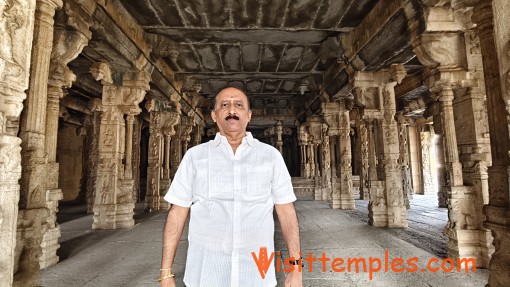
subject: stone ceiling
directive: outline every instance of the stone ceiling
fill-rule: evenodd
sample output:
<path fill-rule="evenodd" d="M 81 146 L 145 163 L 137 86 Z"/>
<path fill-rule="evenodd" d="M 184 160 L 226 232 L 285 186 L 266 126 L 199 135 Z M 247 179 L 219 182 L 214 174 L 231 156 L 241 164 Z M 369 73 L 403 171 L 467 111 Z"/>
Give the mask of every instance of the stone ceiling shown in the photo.
<path fill-rule="evenodd" d="M 160 0 L 117 0 L 124 8 L 123 13 L 129 13 L 143 31 L 147 40 L 153 45 L 152 53 L 163 59 L 173 71 L 176 79 L 195 79 L 200 85 L 200 94 L 210 99 L 225 86 L 233 86 L 245 90 L 250 99 L 254 113 L 253 126 L 262 127 L 275 124 L 278 117 L 288 126 L 295 126 L 295 121 L 317 112 L 320 107 L 318 97 L 321 91 L 325 91 L 332 96 L 338 93 L 349 84 L 346 71 L 338 70 L 339 62 L 346 61 L 341 39 L 356 29 L 379 2 L 378 0 Z M 407 63 L 406 69 L 416 71 L 421 65 L 416 59 L 409 43 L 408 20 L 400 7 L 373 38 L 357 52 L 365 70 L 376 70 L 394 63 Z M 128 43 L 121 40 L 116 43 L 108 33 L 120 38 L 125 37 L 113 29 L 108 29 L 107 13 L 99 11 L 93 17 L 103 23 L 93 27 L 93 38 L 78 59 L 69 64 L 78 76 L 78 81 L 68 94 L 78 97 L 100 91 L 99 84 L 85 77 L 92 62 L 103 59 L 127 67 L 131 65 L 126 59 L 126 54 L 135 48 L 123 47 L 117 43 Z M 149 96 L 160 96 L 169 93 L 163 88 L 151 85 Z M 412 88 L 405 94 L 410 97 L 417 97 Z"/>
<path fill-rule="evenodd" d="M 220 0 L 147 0 L 135 1 L 123 0 L 123 4 L 147 33 L 168 37 L 171 46 L 165 52 L 165 59 L 177 74 L 190 75 L 200 80 L 202 88 L 201 93 L 207 95 L 213 95 L 226 86 L 233 86 L 245 89 L 252 99 L 292 98 L 300 96 L 302 92 L 310 91 L 319 85 L 323 74 L 329 63 L 326 54 L 321 60 L 321 46 L 326 39 L 355 28 L 377 1 L 373 0 L 352 0 L 348 1 L 330 0 L 302 0 L 298 1 L 282 0 L 246 0 L 242 1 Z"/>

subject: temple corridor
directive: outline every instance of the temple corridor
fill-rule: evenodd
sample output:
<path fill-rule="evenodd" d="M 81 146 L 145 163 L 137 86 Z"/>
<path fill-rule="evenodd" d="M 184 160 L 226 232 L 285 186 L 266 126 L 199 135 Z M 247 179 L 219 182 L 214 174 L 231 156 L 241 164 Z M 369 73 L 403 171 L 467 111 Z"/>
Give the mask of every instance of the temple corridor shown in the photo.
<path fill-rule="evenodd" d="M 135 226 L 129 229 L 95 231 L 91 229 L 92 216 L 86 214 L 84 207 L 77 206 L 62 209 L 67 218 L 76 218 L 61 224 L 62 240 L 59 253 L 61 263 L 42 271 L 40 287 L 93 286 L 157 286 L 158 269 L 160 264 L 162 240 L 161 234 L 166 217 L 166 212 L 144 213 L 142 208 L 137 208 Z M 391 259 L 398 257 L 406 258 L 419 257 L 419 263 L 434 257 L 445 258 L 446 248 L 446 239 L 441 233 L 447 221 L 447 209 L 434 207 L 436 199 L 432 196 L 417 195 L 411 202 L 409 213 L 409 229 L 378 229 L 365 223 L 367 214 L 366 203 L 361 200 L 356 201 L 357 207 L 356 211 L 337 211 L 330 209 L 326 203 L 319 201 L 298 201 L 296 205 L 300 224 L 303 253 L 312 252 L 314 256 L 320 257 L 323 251 L 331 258 L 338 257 L 362 257 L 383 257 L 386 248 Z M 478 268 L 475 273 L 448 273 L 440 271 L 436 273 L 424 272 L 376 273 L 370 282 L 368 272 L 333 272 L 329 265 L 327 272 L 322 272 L 320 263 L 314 262 L 314 272 L 304 271 L 304 286 L 336 287 L 367 286 L 483 286 L 488 278 L 488 270 Z M 182 282 L 187 244 L 186 245 L 186 230 L 181 239 L 174 266 L 179 286 L 183 286 Z M 277 250 L 281 250 L 285 255 L 284 241 L 278 228 L 275 237 Z M 279 287 L 283 278 L 282 273 L 278 273 Z"/>

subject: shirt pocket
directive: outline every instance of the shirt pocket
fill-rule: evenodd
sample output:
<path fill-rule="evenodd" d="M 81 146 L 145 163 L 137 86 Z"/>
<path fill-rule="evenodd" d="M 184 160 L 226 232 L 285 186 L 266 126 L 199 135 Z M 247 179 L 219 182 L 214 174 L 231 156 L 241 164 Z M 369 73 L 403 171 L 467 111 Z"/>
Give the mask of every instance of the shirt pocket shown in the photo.
<path fill-rule="evenodd" d="M 218 163 L 210 165 L 208 181 L 209 181 L 209 198 L 215 198 L 230 199 L 233 195 L 233 188 L 232 173 L 233 175 L 232 167 L 225 164 Z"/>
<path fill-rule="evenodd" d="M 271 189 L 273 170 L 272 166 L 254 166 L 246 168 L 247 186 L 246 190 L 248 195 L 257 197 L 260 196 L 267 196 L 271 194 Z"/>

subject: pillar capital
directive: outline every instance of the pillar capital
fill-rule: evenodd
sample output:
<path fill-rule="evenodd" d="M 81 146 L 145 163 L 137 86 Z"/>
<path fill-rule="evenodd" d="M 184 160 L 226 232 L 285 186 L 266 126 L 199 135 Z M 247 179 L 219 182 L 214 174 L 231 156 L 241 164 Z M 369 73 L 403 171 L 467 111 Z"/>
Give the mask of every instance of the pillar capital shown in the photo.
<path fill-rule="evenodd" d="M 36 1 L 37 5 L 37 12 L 41 13 L 41 15 L 44 15 L 48 17 L 53 18 L 54 14 L 55 14 L 55 10 L 61 9 L 63 6 L 63 0 L 38 0 Z"/>

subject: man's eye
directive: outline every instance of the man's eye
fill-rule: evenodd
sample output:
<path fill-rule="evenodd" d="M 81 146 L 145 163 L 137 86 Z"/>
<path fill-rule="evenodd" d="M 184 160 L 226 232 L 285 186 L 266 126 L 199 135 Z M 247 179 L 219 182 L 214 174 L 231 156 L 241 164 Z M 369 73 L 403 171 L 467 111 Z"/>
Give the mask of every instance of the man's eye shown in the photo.
<path fill-rule="evenodd" d="M 227 103 L 223 103 L 222 105 L 221 103 L 221 107 L 226 107 L 229 105 Z"/>
<path fill-rule="evenodd" d="M 239 103 L 235 105 L 238 107 L 241 108 L 243 105 Z"/>

